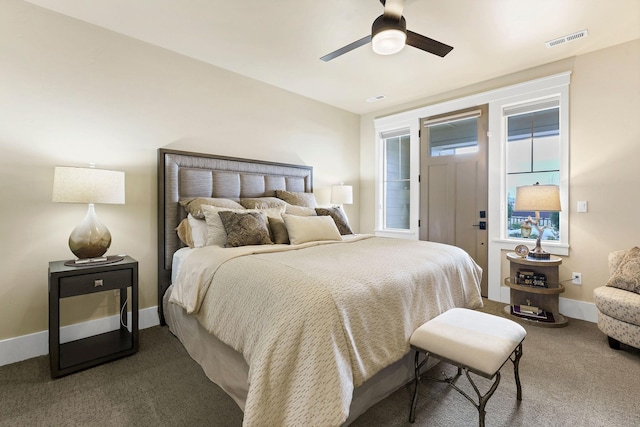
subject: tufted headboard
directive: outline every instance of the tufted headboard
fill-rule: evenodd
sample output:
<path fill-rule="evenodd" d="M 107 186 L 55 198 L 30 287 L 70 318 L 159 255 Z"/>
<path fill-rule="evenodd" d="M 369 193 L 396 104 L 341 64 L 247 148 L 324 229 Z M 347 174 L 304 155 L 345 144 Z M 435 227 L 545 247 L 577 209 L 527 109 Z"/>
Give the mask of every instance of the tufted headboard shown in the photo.
<path fill-rule="evenodd" d="M 158 310 L 161 324 L 165 324 L 162 309 L 162 299 L 165 292 L 170 285 L 171 277 L 172 257 L 175 251 L 184 246 L 180 241 L 175 230 L 181 220 L 186 217 L 186 213 L 179 203 L 181 199 L 192 197 L 205 197 L 228 198 L 236 201 L 242 198 L 275 196 L 275 190 L 284 190 L 296 192 L 313 192 L 312 177 L 313 167 L 227 157 L 163 149 L 158 149 Z"/>

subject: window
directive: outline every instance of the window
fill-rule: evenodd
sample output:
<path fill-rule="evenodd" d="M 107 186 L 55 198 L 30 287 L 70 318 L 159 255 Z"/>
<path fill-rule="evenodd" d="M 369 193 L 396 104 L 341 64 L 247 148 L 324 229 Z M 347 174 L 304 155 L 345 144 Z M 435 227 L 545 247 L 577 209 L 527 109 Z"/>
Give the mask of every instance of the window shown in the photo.
<path fill-rule="evenodd" d="M 410 229 L 410 190 L 411 186 L 410 177 L 410 136 L 408 131 L 400 131 L 382 135 L 384 157 L 383 164 L 384 170 L 383 177 L 383 228 L 406 230 Z"/>
<path fill-rule="evenodd" d="M 478 152 L 478 132 L 477 117 L 481 116 L 479 110 L 455 114 L 448 114 L 444 117 L 429 119 L 424 122 L 424 126 L 429 127 L 429 155 L 432 157 L 473 153 Z"/>
<path fill-rule="evenodd" d="M 529 217 L 535 217 L 535 212 L 519 212 L 514 210 L 516 187 L 538 183 L 545 185 L 560 185 L 561 150 L 559 98 L 554 98 L 537 102 L 512 106 L 503 109 L 506 143 L 506 203 L 507 207 L 506 236 L 513 238 L 527 238 L 521 234 L 521 224 Z M 540 226 L 547 226 L 543 233 L 541 240 L 560 240 L 560 219 L 559 212 L 541 212 Z M 538 233 L 534 227 L 528 239 L 537 239 Z"/>

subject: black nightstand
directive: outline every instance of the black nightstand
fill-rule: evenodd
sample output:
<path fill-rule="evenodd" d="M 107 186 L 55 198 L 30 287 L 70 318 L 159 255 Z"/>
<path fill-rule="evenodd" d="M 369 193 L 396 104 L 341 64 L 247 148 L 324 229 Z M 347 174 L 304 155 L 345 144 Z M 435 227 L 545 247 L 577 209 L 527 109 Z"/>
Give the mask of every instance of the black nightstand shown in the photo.
<path fill-rule="evenodd" d="M 73 267 L 65 265 L 65 261 L 49 262 L 49 349 L 51 376 L 55 378 L 136 353 L 139 346 L 138 336 L 139 332 L 138 321 L 138 261 L 126 255 L 123 260 L 113 263 L 94 266 Z M 62 344 L 60 344 L 60 299 L 75 296 L 120 289 L 120 325 L 119 329 Z M 127 319 L 127 290 L 131 287 L 131 323 L 129 331 Z"/>

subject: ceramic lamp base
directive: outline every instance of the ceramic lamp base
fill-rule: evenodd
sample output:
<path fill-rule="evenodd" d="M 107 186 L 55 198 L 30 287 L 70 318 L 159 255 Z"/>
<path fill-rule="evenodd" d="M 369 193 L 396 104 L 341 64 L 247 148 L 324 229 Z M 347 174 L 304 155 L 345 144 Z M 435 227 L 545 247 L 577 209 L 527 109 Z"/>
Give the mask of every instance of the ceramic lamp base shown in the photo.
<path fill-rule="evenodd" d="M 71 251 L 77 258 L 82 259 L 95 258 L 100 257 L 106 253 L 111 243 L 111 235 L 107 227 L 98 220 L 95 211 L 93 204 L 89 204 L 88 210 L 83 220 L 72 232 L 69 238 L 69 247 Z"/>

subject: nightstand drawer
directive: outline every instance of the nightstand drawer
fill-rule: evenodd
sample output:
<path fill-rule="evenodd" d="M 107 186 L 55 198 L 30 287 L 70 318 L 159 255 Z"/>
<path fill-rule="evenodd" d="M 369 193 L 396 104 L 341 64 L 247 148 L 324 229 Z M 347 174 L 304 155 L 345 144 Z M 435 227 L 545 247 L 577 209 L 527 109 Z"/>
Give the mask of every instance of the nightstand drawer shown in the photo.
<path fill-rule="evenodd" d="M 103 291 L 128 287 L 132 285 L 132 269 L 124 269 L 83 275 L 62 277 L 58 280 L 60 284 L 59 295 L 61 298 Z"/>

